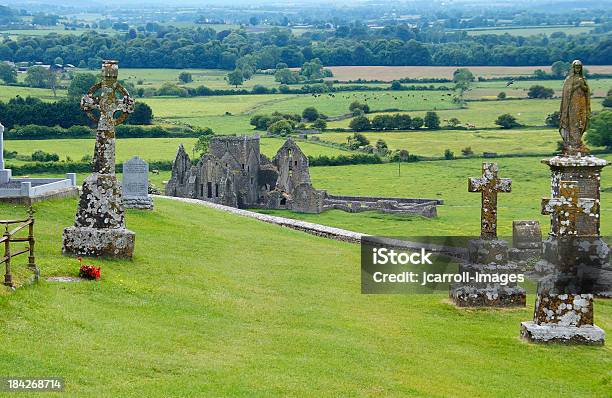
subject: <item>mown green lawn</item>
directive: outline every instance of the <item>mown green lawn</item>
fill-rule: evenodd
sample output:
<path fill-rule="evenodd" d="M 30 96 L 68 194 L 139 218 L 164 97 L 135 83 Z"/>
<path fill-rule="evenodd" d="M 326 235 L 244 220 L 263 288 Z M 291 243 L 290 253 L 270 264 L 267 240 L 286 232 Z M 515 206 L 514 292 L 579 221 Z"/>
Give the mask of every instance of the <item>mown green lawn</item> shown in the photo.
<path fill-rule="evenodd" d="M 190 155 L 197 138 L 119 138 L 116 142 L 116 160 L 122 162 L 134 156 L 138 156 L 148 161 L 161 160 L 174 160 L 179 145 L 183 144 Z M 56 153 L 60 156 L 60 160 L 64 160 L 68 157 L 74 161 L 79 161 L 86 155 L 93 156 L 95 139 L 56 139 L 54 140 L 6 140 L 4 144 L 7 151 L 16 151 L 21 155 L 31 155 L 36 149 L 51 153 Z M 335 148 L 302 141 L 297 143 L 306 155 L 315 156 L 337 156 L 343 154 L 350 154 L 350 152 Z M 260 149 L 262 153 L 269 157 L 273 156 L 284 143 L 284 139 L 262 137 L 260 141 Z M 13 159 L 6 159 L 7 163 L 18 164 L 23 162 Z"/>
<path fill-rule="evenodd" d="M 134 261 L 92 261 L 102 267 L 102 281 L 65 284 L 43 282 L 0 297 L 1 320 L 0 375 L 63 376 L 67 384 L 66 396 L 127 397 L 208 396 L 256 397 L 281 396 L 538 396 L 609 397 L 612 355 L 609 347 L 540 346 L 524 343 L 518 338 L 519 323 L 532 317 L 533 295 L 523 310 L 459 310 L 447 302 L 445 295 L 370 296 L 360 294 L 359 246 L 329 240 L 192 205 L 157 199 L 154 212 L 128 211 L 126 225 L 138 234 Z M 77 200 L 69 199 L 36 204 L 37 261 L 44 275 L 77 275 L 77 261 L 60 255 L 62 228 L 72 224 Z M 612 302 L 596 300 L 596 323 L 609 333 L 612 329 Z M 3 217 L 17 217 L 24 210 L 0 204 Z"/>

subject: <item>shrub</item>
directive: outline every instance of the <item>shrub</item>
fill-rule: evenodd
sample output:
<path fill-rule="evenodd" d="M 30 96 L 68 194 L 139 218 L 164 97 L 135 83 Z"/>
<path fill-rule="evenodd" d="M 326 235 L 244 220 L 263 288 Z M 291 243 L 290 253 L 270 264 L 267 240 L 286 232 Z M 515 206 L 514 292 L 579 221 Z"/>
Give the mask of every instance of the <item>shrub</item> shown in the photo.
<path fill-rule="evenodd" d="M 496 119 L 495 124 L 499 125 L 502 129 L 510 129 L 518 127 L 522 126 L 521 125 L 517 120 L 515 117 L 510 114 L 502 114 Z"/>
<path fill-rule="evenodd" d="M 463 156 L 470 156 L 474 154 L 473 149 L 472 151 L 471 147 L 466 147 L 461 150 Z"/>
<path fill-rule="evenodd" d="M 426 128 L 432 130 L 439 129 L 440 127 L 440 121 L 439 117 L 437 113 L 432 111 L 430 111 L 426 113 L 424 120 L 424 124 Z"/>
<path fill-rule="evenodd" d="M 350 149 L 355 150 L 368 145 L 370 144 L 369 140 L 362 134 L 358 133 L 354 133 L 353 135 L 348 137 L 348 144 Z"/>
<path fill-rule="evenodd" d="M 454 157 L 454 154 L 450 149 L 446 149 L 444 153 L 444 158 L 447 160 L 452 160 L 456 157 Z"/>
<path fill-rule="evenodd" d="M 55 153 L 48 153 L 41 150 L 36 150 L 36 151 L 32 153 L 31 157 L 32 161 L 43 162 L 48 162 L 59 161 L 59 155 Z"/>
<path fill-rule="evenodd" d="M 555 111 L 547 116 L 545 120 L 545 124 L 549 127 L 558 128 L 560 124 L 560 113 L 559 111 Z"/>
<path fill-rule="evenodd" d="M 308 107 L 303 110 L 302 114 L 302 118 L 309 122 L 313 122 L 319 118 L 319 113 L 316 108 L 312 107 Z"/>
<path fill-rule="evenodd" d="M 193 78 L 191 73 L 187 72 L 183 71 L 185 72 L 181 72 L 178 76 L 178 80 L 183 83 L 189 83 L 193 81 Z"/>
<path fill-rule="evenodd" d="M 528 92 L 528 97 L 530 98 L 545 99 L 552 98 L 554 95 L 554 90 L 540 85 L 535 85 L 531 86 Z"/>
<path fill-rule="evenodd" d="M 275 122 L 270 125 L 267 130 L 270 134 L 278 136 L 285 136 L 291 134 L 293 131 L 293 125 L 289 120 L 283 119 Z"/>
<path fill-rule="evenodd" d="M 349 106 L 349 109 L 354 115 L 356 111 L 360 111 L 363 113 L 368 113 L 370 112 L 370 108 L 368 104 L 363 104 L 357 101 L 353 101 Z"/>
<path fill-rule="evenodd" d="M 503 100 L 507 98 L 507 94 L 506 93 L 502 91 L 503 92 L 498 93 L 497 98 L 499 100 Z"/>
<path fill-rule="evenodd" d="M 592 117 L 589 129 L 586 136 L 587 143 L 594 146 L 605 146 L 608 150 L 612 149 L 612 110 L 604 110 Z"/>
<path fill-rule="evenodd" d="M 349 125 L 350 129 L 354 131 L 366 131 L 371 129 L 371 125 L 370 121 L 367 117 L 362 115 L 363 116 L 357 116 L 352 119 Z"/>
<path fill-rule="evenodd" d="M 323 130 L 326 129 L 327 125 L 327 123 L 324 119 L 318 118 L 312 125 L 312 127 L 319 130 Z"/>

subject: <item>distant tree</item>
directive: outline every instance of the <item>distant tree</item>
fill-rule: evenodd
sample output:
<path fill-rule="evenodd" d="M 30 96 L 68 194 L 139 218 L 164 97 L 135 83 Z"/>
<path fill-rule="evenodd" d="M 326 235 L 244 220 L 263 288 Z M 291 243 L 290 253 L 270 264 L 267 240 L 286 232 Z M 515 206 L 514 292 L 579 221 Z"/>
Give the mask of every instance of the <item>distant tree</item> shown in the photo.
<path fill-rule="evenodd" d="M 384 130 L 390 130 L 395 128 L 395 120 L 393 116 L 386 114 L 375 115 L 371 122 L 371 129 L 380 131 Z"/>
<path fill-rule="evenodd" d="M 473 150 L 469 146 L 464 148 L 461 151 L 463 156 L 470 156 L 474 154 Z"/>
<path fill-rule="evenodd" d="M 385 141 L 381 139 L 378 139 L 376 142 L 376 147 L 375 145 L 376 151 L 379 155 L 384 156 L 388 153 L 388 147 Z"/>
<path fill-rule="evenodd" d="M 533 73 L 535 79 L 546 79 L 548 78 L 548 74 L 544 70 L 540 69 L 536 69 Z"/>
<path fill-rule="evenodd" d="M 370 144 L 369 140 L 362 134 L 360 133 L 355 133 L 351 136 L 347 137 L 349 148 L 355 150 L 361 148 L 359 147 L 364 147 Z"/>
<path fill-rule="evenodd" d="M 208 151 L 208 147 L 210 142 L 210 140 L 214 134 L 214 132 L 210 127 L 206 127 L 202 129 L 202 133 L 198 138 L 198 139 L 194 145 L 194 152 L 200 153 L 204 153 Z"/>
<path fill-rule="evenodd" d="M 545 99 L 552 98 L 554 95 L 554 90 L 551 88 L 547 88 L 541 85 L 534 85 L 529 88 L 528 95 L 528 97 L 534 99 Z"/>
<path fill-rule="evenodd" d="M 126 124 L 143 125 L 148 125 L 152 124 L 153 114 L 152 110 L 150 106 L 143 102 L 136 102 L 133 113 L 130 114 L 126 120 Z"/>
<path fill-rule="evenodd" d="M 496 119 L 495 124 L 499 125 L 502 129 L 510 129 L 518 127 L 522 126 L 521 125 L 517 120 L 515 117 L 510 114 L 502 114 Z"/>
<path fill-rule="evenodd" d="M 357 116 L 353 118 L 349 124 L 349 127 L 354 131 L 366 131 L 371 129 L 371 124 L 369 119 L 365 116 L 361 115 L 362 116 Z"/>
<path fill-rule="evenodd" d="M 286 85 L 295 84 L 299 82 L 299 74 L 293 71 L 288 68 L 283 68 L 279 69 L 275 72 L 275 81 Z"/>
<path fill-rule="evenodd" d="M 454 153 L 450 149 L 446 149 L 444 153 L 444 158 L 447 160 L 453 160 L 455 158 Z"/>
<path fill-rule="evenodd" d="M 25 82 L 29 87 L 43 88 L 50 88 L 50 81 L 52 73 L 50 70 L 41 66 L 31 66 L 26 73 Z"/>
<path fill-rule="evenodd" d="M 411 121 L 411 128 L 417 130 L 423 127 L 424 123 L 424 119 L 420 117 L 413 117 Z"/>
<path fill-rule="evenodd" d="M 249 21 L 250 25 L 255 26 L 259 24 L 259 18 L 256 16 L 251 16 L 249 19 Z"/>
<path fill-rule="evenodd" d="M 267 129 L 270 134 L 277 136 L 286 136 L 292 133 L 294 128 L 293 124 L 289 121 L 285 119 L 282 119 L 271 124 Z"/>
<path fill-rule="evenodd" d="M 458 118 L 452 118 L 448 120 L 448 126 L 452 128 L 455 128 L 460 125 L 461 122 L 460 121 Z"/>
<path fill-rule="evenodd" d="M 357 101 L 353 101 L 349 106 L 349 111 L 350 111 L 355 115 L 355 111 L 359 111 L 362 113 L 368 113 L 370 112 L 370 108 L 368 104 L 363 104 Z"/>
<path fill-rule="evenodd" d="M 609 150 L 612 150 L 612 110 L 604 110 L 593 116 L 590 122 L 589 130 L 587 131 L 586 140 L 589 145 L 605 147 Z"/>
<path fill-rule="evenodd" d="M 327 128 L 327 124 L 326 120 L 320 118 L 316 120 L 313 122 L 312 127 L 319 130 L 323 130 Z"/>
<path fill-rule="evenodd" d="M 189 83 L 193 81 L 193 78 L 191 73 L 184 71 L 178 75 L 178 80 L 183 83 Z"/>
<path fill-rule="evenodd" d="M 394 123 L 397 129 L 402 130 L 408 130 L 412 128 L 412 123 L 411 125 L 412 120 L 409 114 L 400 114 L 398 113 L 393 116 L 394 120 Z"/>
<path fill-rule="evenodd" d="M 553 63 L 551 67 L 552 75 L 557 78 L 561 78 L 566 76 L 569 71 L 571 65 L 567 62 L 561 61 L 557 61 Z"/>
<path fill-rule="evenodd" d="M 67 90 L 68 96 L 74 98 L 79 98 L 83 95 L 86 94 L 90 87 L 94 85 L 97 81 L 96 75 L 89 73 L 76 73 L 70 83 Z"/>
<path fill-rule="evenodd" d="M 549 127 L 558 128 L 560 124 L 560 113 L 559 111 L 555 111 L 547 116 L 545 120 L 545 124 Z"/>
<path fill-rule="evenodd" d="M 0 62 L 0 79 L 6 84 L 13 83 L 17 82 L 17 72 L 15 68 L 4 62 Z"/>
<path fill-rule="evenodd" d="M 244 80 L 243 73 L 239 70 L 234 70 L 234 71 L 227 74 L 226 79 L 228 83 L 229 84 L 234 86 L 238 89 L 238 86 L 243 84 Z"/>
<path fill-rule="evenodd" d="M 308 80 L 313 80 L 320 79 L 324 77 L 323 67 L 320 60 L 316 58 L 311 61 L 304 63 L 299 73 L 299 74 L 303 76 Z"/>
<path fill-rule="evenodd" d="M 440 121 L 439 117 L 437 113 L 432 111 L 430 111 L 426 113 L 424 120 L 424 124 L 426 128 L 432 130 L 436 130 L 440 128 Z"/>
<path fill-rule="evenodd" d="M 602 101 L 602 105 L 603 107 L 612 108 L 612 89 L 610 89 L 607 93 L 607 97 Z"/>
<path fill-rule="evenodd" d="M 476 79 L 472 73 L 469 69 L 465 68 L 458 68 L 460 69 L 456 69 L 453 73 L 453 82 L 457 83 L 464 82 L 472 82 Z"/>
<path fill-rule="evenodd" d="M 400 81 L 399 81 L 396 80 L 391 83 L 391 90 L 401 90 L 403 87 Z"/>
<path fill-rule="evenodd" d="M 58 65 L 62 65 L 63 67 L 64 62 L 63 58 L 59 57 L 56 57 L 54 60 L 54 64 Z"/>
<path fill-rule="evenodd" d="M 497 95 L 497 99 L 499 100 L 503 100 L 507 98 L 507 94 L 506 93 L 502 91 L 503 92 L 501 92 Z"/>
<path fill-rule="evenodd" d="M 309 122 L 313 122 L 319 118 L 319 113 L 316 108 L 312 107 L 308 107 L 303 110 L 302 114 L 302 118 Z"/>

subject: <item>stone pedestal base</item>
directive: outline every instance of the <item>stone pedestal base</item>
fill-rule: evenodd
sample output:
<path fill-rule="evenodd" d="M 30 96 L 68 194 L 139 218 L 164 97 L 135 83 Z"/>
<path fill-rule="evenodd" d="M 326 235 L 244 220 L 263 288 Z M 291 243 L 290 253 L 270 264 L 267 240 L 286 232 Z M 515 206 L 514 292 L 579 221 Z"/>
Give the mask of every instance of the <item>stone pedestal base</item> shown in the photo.
<path fill-rule="evenodd" d="M 508 245 L 506 241 L 500 240 L 495 240 L 475 239 L 468 242 L 468 250 L 469 262 L 473 264 L 506 264 L 508 261 Z"/>
<path fill-rule="evenodd" d="M 458 283 L 452 284 L 450 288 L 449 296 L 458 307 L 524 307 L 526 304 L 526 293 L 524 289 L 517 285 L 516 281 L 501 284 L 503 278 L 509 277 L 520 272 L 517 266 L 513 264 L 498 265 L 494 264 L 485 265 L 481 264 L 463 264 L 459 267 L 459 271 L 463 276 L 465 281 L 468 275 L 470 282 Z"/>
<path fill-rule="evenodd" d="M 517 286 L 513 287 L 501 286 L 486 286 L 482 287 L 466 285 L 460 286 L 452 286 L 449 296 L 458 307 L 524 307 L 526 304 L 526 293 L 524 289 Z"/>
<path fill-rule="evenodd" d="M 123 207 L 133 209 L 142 209 L 153 210 L 153 202 L 151 197 L 127 197 L 123 196 Z"/>
<path fill-rule="evenodd" d="M 88 227 L 69 227 L 64 229 L 62 252 L 65 255 L 72 255 L 96 257 L 131 258 L 133 254 L 135 242 L 135 233 L 125 228 L 109 229 L 99 229 Z"/>
<path fill-rule="evenodd" d="M 595 325 L 586 325 L 578 327 L 574 326 L 564 326 L 553 324 L 545 324 L 539 325 L 532 321 L 521 322 L 521 337 L 528 341 L 536 343 L 558 343 L 569 344 L 592 345 L 603 345 L 605 340 L 605 333 L 602 329 Z"/>
<path fill-rule="evenodd" d="M 0 184 L 5 184 L 9 182 L 12 176 L 12 170 L 10 169 L 6 169 L 2 168 L 1 170 L 0 168 Z"/>

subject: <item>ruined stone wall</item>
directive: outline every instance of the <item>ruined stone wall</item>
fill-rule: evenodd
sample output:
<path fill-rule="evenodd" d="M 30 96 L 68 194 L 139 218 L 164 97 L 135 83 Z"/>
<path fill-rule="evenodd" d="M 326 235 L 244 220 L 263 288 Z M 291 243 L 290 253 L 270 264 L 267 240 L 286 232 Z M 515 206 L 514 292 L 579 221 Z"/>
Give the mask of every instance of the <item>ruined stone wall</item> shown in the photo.
<path fill-rule="evenodd" d="M 288 139 L 285 143 L 279 150 L 271 162 L 275 165 L 279 172 L 277 187 L 280 191 L 291 193 L 298 186 L 302 184 L 311 184 L 309 172 L 309 168 L 308 159 L 293 140 Z"/>

